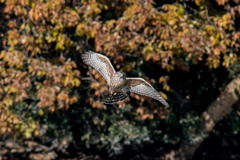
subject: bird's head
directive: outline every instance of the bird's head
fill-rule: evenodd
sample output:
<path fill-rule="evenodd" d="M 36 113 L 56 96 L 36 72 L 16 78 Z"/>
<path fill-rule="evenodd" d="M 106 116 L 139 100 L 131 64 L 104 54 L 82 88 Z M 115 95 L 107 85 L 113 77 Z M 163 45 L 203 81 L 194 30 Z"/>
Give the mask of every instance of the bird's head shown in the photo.
<path fill-rule="evenodd" d="M 117 72 L 116 73 L 116 74 L 119 78 L 126 79 L 126 74 L 123 72 L 119 71 Z"/>

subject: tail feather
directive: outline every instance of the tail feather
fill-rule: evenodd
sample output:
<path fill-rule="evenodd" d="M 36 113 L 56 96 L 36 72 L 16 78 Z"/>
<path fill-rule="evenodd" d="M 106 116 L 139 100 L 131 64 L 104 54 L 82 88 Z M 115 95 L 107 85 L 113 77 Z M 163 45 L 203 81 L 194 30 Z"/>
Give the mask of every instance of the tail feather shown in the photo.
<path fill-rule="evenodd" d="M 121 92 L 116 92 L 114 93 L 109 96 L 105 98 L 104 103 L 105 104 L 112 104 L 123 100 L 129 96 Z"/>

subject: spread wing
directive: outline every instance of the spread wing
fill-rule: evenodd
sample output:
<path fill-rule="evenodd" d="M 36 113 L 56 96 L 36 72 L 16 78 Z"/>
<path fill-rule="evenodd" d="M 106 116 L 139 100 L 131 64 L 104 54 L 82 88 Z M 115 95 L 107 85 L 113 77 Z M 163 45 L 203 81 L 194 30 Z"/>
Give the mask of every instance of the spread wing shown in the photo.
<path fill-rule="evenodd" d="M 169 107 L 169 104 L 159 95 L 158 91 L 157 91 L 147 82 L 143 79 L 141 78 L 127 78 L 128 85 L 130 86 L 130 92 L 131 92 L 141 95 L 150 97 L 155 99 L 161 102 L 164 106 Z"/>
<path fill-rule="evenodd" d="M 82 55 L 83 62 L 88 65 L 92 67 L 98 71 L 104 78 L 107 82 L 109 84 L 110 84 L 110 80 L 112 76 L 115 72 L 115 70 L 112 65 L 108 58 L 106 56 L 90 51 L 88 51 Z"/>

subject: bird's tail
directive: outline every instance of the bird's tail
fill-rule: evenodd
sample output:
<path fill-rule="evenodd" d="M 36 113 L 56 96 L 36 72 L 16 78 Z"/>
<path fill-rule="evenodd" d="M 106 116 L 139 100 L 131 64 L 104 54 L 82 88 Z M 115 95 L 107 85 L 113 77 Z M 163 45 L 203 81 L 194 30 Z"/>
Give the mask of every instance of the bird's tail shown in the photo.
<path fill-rule="evenodd" d="M 114 93 L 110 95 L 104 99 L 104 104 L 112 104 L 123 100 L 128 97 L 128 95 L 121 92 L 114 92 Z"/>

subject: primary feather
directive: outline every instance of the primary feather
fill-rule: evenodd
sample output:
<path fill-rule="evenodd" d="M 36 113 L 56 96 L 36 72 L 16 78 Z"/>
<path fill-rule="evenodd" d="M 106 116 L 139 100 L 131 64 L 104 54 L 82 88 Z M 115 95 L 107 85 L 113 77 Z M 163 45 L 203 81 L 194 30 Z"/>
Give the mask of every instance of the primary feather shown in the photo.
<path fill-rule="evenodd" d="M 87 51 L 86 53 L 82 55 L 83 62 L 88 65 L 89 65 L 98 71 L 104 78 L 107 82 L 109 85 L 112 76 L 115 72 L 115 70 L 112 65 L 108 58 L 107 57 L 97 53 L 91 51 Z"/>
<path fill-rule="evenodd" d="M 128 83 L 130 87 L 130 92 L 131 92 L 141 95 L 145 96 L 150 97 L 157 100 L 161 102 L 164 106 L 169 107 L 169 105 L 159 94 L 150 84 L 143 79 L 141 78 L 127 78 Z"/>

